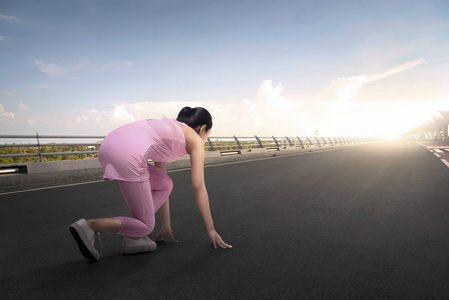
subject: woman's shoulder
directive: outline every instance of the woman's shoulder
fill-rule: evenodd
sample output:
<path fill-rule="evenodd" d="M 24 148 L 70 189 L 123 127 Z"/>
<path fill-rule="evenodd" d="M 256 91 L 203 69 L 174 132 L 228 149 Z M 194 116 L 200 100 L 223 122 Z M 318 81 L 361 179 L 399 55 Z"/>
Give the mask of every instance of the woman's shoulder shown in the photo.
<path fill-rule="evenodd" d="M 191 155 L 193 149 L 202 148 L 204 149 L 204 143 L 199 135 L 190 127 L 186 125 L 179 125 L 181 128 L 183 132 L 185 138 L 186 146 L 186 152 Z"/>

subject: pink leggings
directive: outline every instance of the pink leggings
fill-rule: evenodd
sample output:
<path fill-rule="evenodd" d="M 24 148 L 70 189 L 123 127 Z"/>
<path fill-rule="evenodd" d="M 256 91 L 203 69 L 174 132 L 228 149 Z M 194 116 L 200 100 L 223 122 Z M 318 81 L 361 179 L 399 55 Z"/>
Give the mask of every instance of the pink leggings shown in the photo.
<path fill-rule="evenodd" d="M 149 177 L 149 181 L 140 182 L 118 181 L 123 196 L 131 213 L 132 217 L 119 217 L 122 223 L 121 227 L 117 234 L 133 237 L 141 237 L 147 235 L 153 231 L 155 224 L 155 213 L 163 204 L 168 199 L 173 187 L 173 183 L 170 177 L 163 171 L 151 165 L 148 165 Z"/>

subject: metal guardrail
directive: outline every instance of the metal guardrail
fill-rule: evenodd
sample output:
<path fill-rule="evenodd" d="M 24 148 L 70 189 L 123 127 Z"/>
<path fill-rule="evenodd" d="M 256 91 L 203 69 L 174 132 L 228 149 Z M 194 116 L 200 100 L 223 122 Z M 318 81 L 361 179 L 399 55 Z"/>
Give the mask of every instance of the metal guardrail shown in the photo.
<path fill-rule="evenodd" d="M 286 136 L 282 137 L 261 137 L 257 136 L 251 137 L 212 137 L 208 139 L 205 148 L 210 151 L 231 150 L 236 150 L 256 148 L 268 148 L 266 149 L 274 148 L 278 149 L 282 148 L 293 147 L 299 148 L 316 147 L 362 143 L 368 141 L 368 139 L 364 139 L 340 137 L 330 137 L 326 138 L 322 137 L 318 138 L 300 137 L 290 137 Z"/>
<path fill-rule="evenodd" d="M 97 154 L 99 148 L 101 144 L 100 142 L 84 143 L 41 143 L 41 139 L 51 139 L 55 140 L 62 139 L 104 139 L 106 136 L 73 136 L 51 135 L 39 135 L 37 132 L 36 135 L 0 135 L 0 139 L 36 139 L 37 143 L 29 144 L 0 144 L 0 153 L 2 148 L 33 148 L 37 149 L 37 153 L 4 154 L 0 154 L 0 158 L 30 157 L 39 157 L 39 161 L 42 162 L 42 157 L 46 156 L 63 155 L 95 154 Z M 54 152 L 44 152 L 42 147 L 77 147 L 80 146 L 84 146 L 93 150 L 85 151 L 76 151 Z"/>
<path fill-rule="evenodd" d="M 288 147 L 304 148 L 311 147 L 318 147 L 351 144 L 358 144 L 371 141 L 371 139 L 366 139 L 342 137 L 315 137 L 311 138 L 307 137 L 273 137 L 260 137 L 256 135 L 253 137 L 210 137 L 205 144 L 205 151 L 219 151 L 223 152 L 227 151 L 258 148 L 265 148 L 268 150 L 276 150 L 285 149 Z M 36 139 L 37 143 L 27 144 L 0 144 L 0 153 L 2 148 L 32 148 L 37 149 L 37 153 L 22 153 L 0 154 L 0 158 L 34 157 L 38 157 L 41 163 L 44 156 L 89 154 L 95 156 L 98 152 L 101 143 L 98 139 L 104 139 L 106 136 L 73 136 L 51 135 L 39 135 L 37 132 L 36 135 L 0 135 L 0 139 Z M 41 139 L 51 139 L 55 140 L 62 139 L 97 139 L 96 142 L 88 143 L 41 143 Z M 72 151 L 44 152 L 44 147 L 77 147 L 84 146 L 90 150 L 84 151 Z"/>

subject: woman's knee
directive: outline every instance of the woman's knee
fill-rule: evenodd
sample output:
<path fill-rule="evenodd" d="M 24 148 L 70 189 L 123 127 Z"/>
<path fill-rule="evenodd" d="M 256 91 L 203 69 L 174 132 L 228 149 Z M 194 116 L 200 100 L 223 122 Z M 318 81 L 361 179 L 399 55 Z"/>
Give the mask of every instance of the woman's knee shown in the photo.
<path fill-rule="evenodd" d="M 149 234 L 153 231 L 155 226 L 155 222 L 154 219 L 151 219 L 147 220 L 139 220 L 142 222 L 144 226 L 139 226 L 140 228 L 138 231 L 138 236 L 145 236 Z"/>
<path fill-rule="evenodd" d="M 147 225 L 147 227 L 145 231 L 144 229 L 142 236 L 145 236 L 151 233 L 152 231 L 153 233 L 154 228 L 154 224 L 151 224 Z"/>

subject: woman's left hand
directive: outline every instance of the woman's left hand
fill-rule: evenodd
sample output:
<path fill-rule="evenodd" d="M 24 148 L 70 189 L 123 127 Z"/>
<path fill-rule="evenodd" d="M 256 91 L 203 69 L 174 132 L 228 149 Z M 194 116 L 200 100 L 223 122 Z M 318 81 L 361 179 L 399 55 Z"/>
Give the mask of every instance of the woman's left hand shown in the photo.
<path fill-rule="evenodd" d="M 232 248 L 232 246 L 223 241 L 221 237 L 215 230 L 211 230 L 208 234 L 211 240 L 211 246 L 213 246 L 216 250 L 218 246 L 219 246 L 224 249 L 228 248 Z"/>
<path fill-rule="evenodd" d="M 153 241 L 160 241 L 164 240 L 168 237 L 170 237 L 174 242 L 178 242 L 179 241 L 175 239 L 173 235 L 172 230 L 171 228 L 162 228 L 158 234 L 155 240 Z"/>

